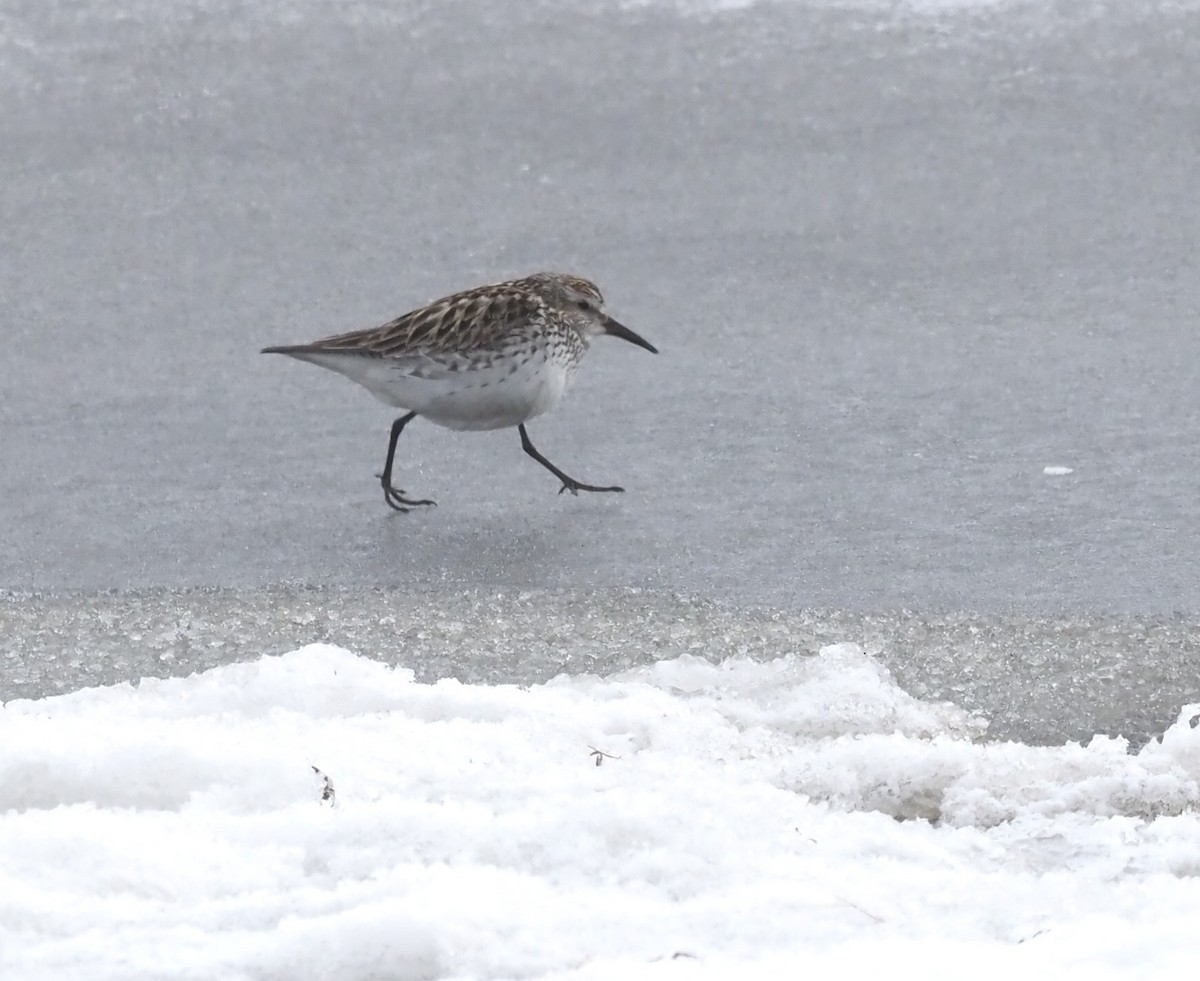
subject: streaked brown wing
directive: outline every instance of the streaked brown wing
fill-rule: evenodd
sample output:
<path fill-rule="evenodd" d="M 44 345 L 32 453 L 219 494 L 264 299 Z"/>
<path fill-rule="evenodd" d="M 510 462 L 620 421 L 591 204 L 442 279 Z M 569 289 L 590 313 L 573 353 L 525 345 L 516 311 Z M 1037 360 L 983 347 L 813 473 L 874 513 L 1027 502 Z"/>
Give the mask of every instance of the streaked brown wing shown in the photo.
<path fill-rule="evenodd" d="M 379 327 L 331 336 L 304 346 L 311 349 L 353 351 L 383 356 L 400 356 L 415 352 L 433 353 L 470 351 L 487 345 L 496 338 L 509 334 L 521 325 L 544 315 L 544 302 L 535 295 L 515 285 L 506 283 L 481 287 L 449 296 L 401 316 Z"/>

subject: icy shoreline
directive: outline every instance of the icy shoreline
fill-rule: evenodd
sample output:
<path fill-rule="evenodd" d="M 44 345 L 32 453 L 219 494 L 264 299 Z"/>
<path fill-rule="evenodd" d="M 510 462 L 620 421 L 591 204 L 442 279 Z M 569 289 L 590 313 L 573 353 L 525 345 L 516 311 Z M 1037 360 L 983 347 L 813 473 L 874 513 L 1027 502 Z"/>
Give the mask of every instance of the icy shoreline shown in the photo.
<path fill-rule="evenodd" d="M 859 643 L 892 671 L 901 687 L 918 697 L 953 701 L 992 720 L 988 738 L 1055 744 L 1103 733 L 1125 736 L 1136 748 L 1171 725 L 1180 706 L 1195 699 L 1195 678 L 1200 676 L 1200 617 L 1141 617 L 1074 614 L 1054 617 L 913 612 L 787 611 L 753 609 L 644 590 L 424 592 L 394 589 L 278 587 L 260 590 L 164 590 L 47 596 L 0 592 L 1 698 L 36 697 L 145 677 L 177 676 L 320 642 L 335 644 L 413 671 L 421 682 L 453 677 L 468 683 L 542 683 L 562 672 L 609 674 L 687 653 L 714 661 L 737 655 L 764 661 L 793 653 L 815 654 L 822 646 L 844 642 Z"/>

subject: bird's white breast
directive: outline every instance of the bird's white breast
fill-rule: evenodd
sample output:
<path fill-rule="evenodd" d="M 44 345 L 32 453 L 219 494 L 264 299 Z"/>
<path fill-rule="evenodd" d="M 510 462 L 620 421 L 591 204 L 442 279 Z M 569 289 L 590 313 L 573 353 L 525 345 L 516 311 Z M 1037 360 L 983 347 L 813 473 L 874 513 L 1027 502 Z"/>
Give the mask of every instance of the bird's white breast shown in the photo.
<path fill-rule="evenodd" d="M 555 357 L 547 348 L 539 348 L 514 360 L 500 359 L 491 365 L 453 373 L 438 379 L 429 387 L 438 389 L 421 406 L 411 405 L 413 409 L 432 422 L 455 430 L 487 430 L 517 426 L 553 408 L 561 399 L 574 372 L 574 364 Z"/>

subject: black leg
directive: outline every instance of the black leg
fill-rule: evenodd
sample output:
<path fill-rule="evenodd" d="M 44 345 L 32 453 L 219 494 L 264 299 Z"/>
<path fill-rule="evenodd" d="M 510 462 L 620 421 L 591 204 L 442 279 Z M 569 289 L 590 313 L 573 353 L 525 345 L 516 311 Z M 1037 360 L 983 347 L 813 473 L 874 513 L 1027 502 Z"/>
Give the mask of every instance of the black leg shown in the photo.
<path fill-rule="evenodd" d="M 580 490 L 592 492 L 623 492 L 624 488 L 617 486 L 602 487 L 590 485 L 579 482 L 567 475 L 548 460 L 534 447 L 528 436 L 524 423 L 518 426 L 524 451 L 559 478 L 563 484 L 559 492 L 569 491 L 575 496 Z"/>
<path fill-rule="evenodd" d="M 396 446 L 399 435 L 410 421 L 416 417 L 417 412 L 412 412 L 395 420 L 391 429 L 390 439 L 383 473 L 377 475 L 381 481 L 386 503 L 395 510 L 405 513 L 413 506 L 436 505 L 433 500 L 411 500 L 404 497 L 404 492 L 392 486 L 392 472 Z"/>

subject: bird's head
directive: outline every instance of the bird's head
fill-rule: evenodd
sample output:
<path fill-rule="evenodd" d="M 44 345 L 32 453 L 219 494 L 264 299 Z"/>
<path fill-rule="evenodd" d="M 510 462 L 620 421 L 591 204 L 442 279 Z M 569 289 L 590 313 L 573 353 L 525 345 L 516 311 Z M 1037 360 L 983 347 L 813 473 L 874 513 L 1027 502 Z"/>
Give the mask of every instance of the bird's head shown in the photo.
<path fill-rule="evenodd" d="M 523 281 L 553 308 L 573 314 L 571 321 L 586 339 L 605 334 L 618 337 L 654 353 L 658 353 L 656 348 L 639 335 L 607 315 L 604 311 L 604 301 L 599 289 L 592 281 L 573 275 L 556 273 L 538 273 Z"/>

